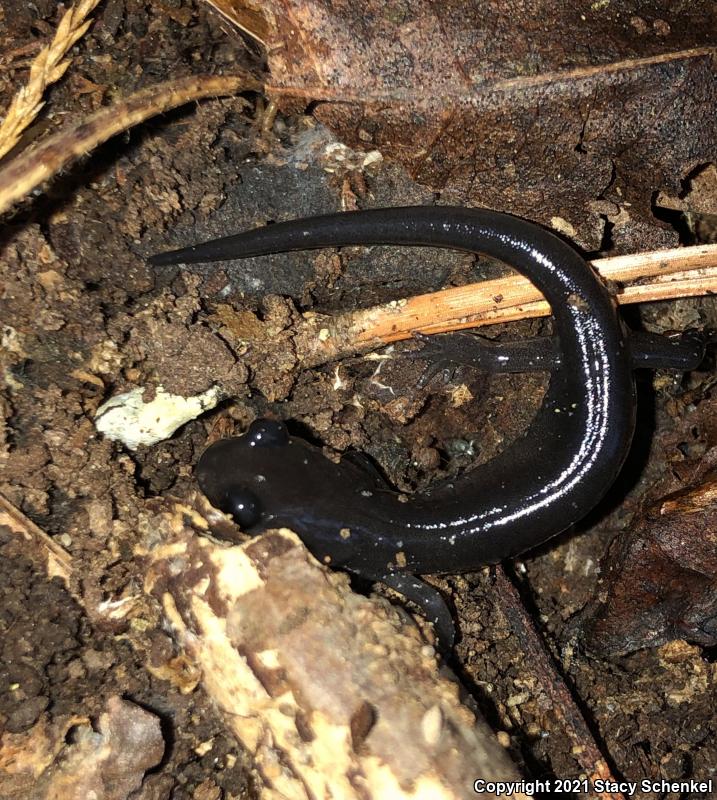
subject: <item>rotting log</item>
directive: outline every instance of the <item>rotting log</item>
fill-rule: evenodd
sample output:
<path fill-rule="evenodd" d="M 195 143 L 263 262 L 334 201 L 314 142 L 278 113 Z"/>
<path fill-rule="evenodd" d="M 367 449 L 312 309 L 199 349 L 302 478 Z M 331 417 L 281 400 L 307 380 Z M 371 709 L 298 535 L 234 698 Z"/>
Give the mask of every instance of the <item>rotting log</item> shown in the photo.
<path fill-rule="evenodd" d="M 234 547 L 197 534 L 208 531 L 207 521 L 192 509 L 181 506 L 156 518 L 161 543 L 142 555 L 147 559 L 145 590 L 159 600 L 181 646 L 195 659 L 203 672 L 203 685 L 238 740 L 252 753 L 265 787 L 262 798 L 429 799 L 472 797 L 475 779 L 506 781 L 519 779 L 515 768 L 487 725 L 459 702 L 459 684 L 447 677 L 436 653 L 407 615 L 382 598 L 367 598 L 352 592 L 346 574 L 330 572 L 313 559 L 296 535 L 285 529 L 270 532 Z"/>

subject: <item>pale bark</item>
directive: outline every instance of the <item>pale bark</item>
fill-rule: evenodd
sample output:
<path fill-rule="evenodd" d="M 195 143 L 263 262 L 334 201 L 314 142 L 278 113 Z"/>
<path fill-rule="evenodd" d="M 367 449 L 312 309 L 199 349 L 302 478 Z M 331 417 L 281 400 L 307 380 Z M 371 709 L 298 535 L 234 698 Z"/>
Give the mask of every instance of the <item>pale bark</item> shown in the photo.
<path fill-rule="evenodd" d="M 326 570 L 314 560 L 296 536 L 288 530 L 272 531 L 237 547 L 220 544 L 196 534 L 207 526 L 198 513 L 185 508 L 160 519 L 163 542 L 148 553 L 146 590 L 158 599 L 180 643 L 202 668 L 204 688 L 213 699 L 233 733 L 253 755 L 265 787 L 264 798 L 358 798 L 362 800 L 414 798 L 472 798 L 475 779 L 516 780 L 517 772 L 490 729 L 459 701 L 459 685 L 447 676 L 435 651 L 408 616 L 383 598 L 367 598 L 352 591 L 346 576 Z"/>

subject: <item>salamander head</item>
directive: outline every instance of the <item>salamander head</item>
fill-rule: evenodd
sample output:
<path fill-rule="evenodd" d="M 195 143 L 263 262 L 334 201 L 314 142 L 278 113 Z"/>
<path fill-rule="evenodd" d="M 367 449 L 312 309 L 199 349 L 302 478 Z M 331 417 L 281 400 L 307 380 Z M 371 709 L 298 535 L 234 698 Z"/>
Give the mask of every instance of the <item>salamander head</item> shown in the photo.
<path fill-rule="evenodd" d="M 286 526 L 298 533 L 310 547 L 313 542 L 323 552 L 318 540 L 333 543 L 351 510 L 346 503 L 347 492 L 360 500 L 360 491 L 376 487 L 371 476 L 351 463 L 333 463 L 317 448 L 302 440 L 290 436 L 284 423 L 262 419 L 254 422 L 243 436 L 219 441 L 208 448 L 197 463 L 196 474 L 201 489 L 213 505 L 228 514 L 248 533 L 257 533 L 265 529 Z"/>
<path fill-rule="evenodd" d="M 196 476 L 202 490 L 213 505 L 233 517 L 244 530 L 250 531 L 260 523 L 271 500 L 266 491 L 277 483 L 276 471 L 289 444 L 290 438 L 286 427 L 281 423 L 268 420 L 256 420 L 243 436 L 216 442 L 203 453 L 197 465 Z M 269 480 L 269 487 L 261 486 Z"/>
<path fill-rule="evenodd" d="M 264 419 L 255 421 L 243 436 L 217 441 L 202 454 L 196 469 L 196 476 L 202 490 L 213 505 L 233 517 L 245 531 L 252 532 L 269 526 L 272 522 L 272 516 L 283 503 L 282 499 L 287 489 L 289 495 L 294 480 L 301 481 L 304 473 L 311 469 L 310 458 L 321 453 L 299 453 L 283 423 Z"/>

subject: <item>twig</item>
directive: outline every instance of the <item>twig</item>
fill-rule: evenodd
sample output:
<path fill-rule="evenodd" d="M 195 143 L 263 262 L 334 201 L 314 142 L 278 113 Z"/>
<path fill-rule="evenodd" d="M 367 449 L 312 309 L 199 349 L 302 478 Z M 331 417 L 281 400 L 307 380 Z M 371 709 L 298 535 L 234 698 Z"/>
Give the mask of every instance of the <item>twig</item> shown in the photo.
<path fill-rule="evenodd" d="M 87 17 L 97 5 L 100 0 L 80 0 L 77 4 L 66 11 L 61 20 L 52 42 L 41 50 L 32 63 L 28 83 L 15 94 L 0 129 L 0 159 L 18 143 L 22 133 L 33 121 L 44 104 L 42 97 L 47 87 L 61 78 L 70 64 L 70 59 L 65 59 L 65 55 L 84 34 L 92 23 Z"/>
<path fill-rule="evenodd" d="M 7 528 L 13 533 L 32 543 L 46 557 L 46 566 L 49 577 L 59 576 L 68 588 L 70 588 L 70 577 L 72 569 L 72 562 L 70 554 L 22 513 L 6 498 L 0 493 L 0 526 Z"/>
<path fill-rule="evenodd" d="M 500 564 L 494 568 L 497 594 L 502 600 L 500 608 L 506 616 L 526 664 L 530 665 L 530 675 L 536 678 L 541 691 L 545 692 L 551 703 L 551 710 L 572 745 L 571 751 L 591 785 L 598 779 L 616 782 L 611 773 L 610 767 L 600 751 L 582 715 L 543 641 L 526 611 L 518 592 Z M 591 795 L 607 800 L 625 800 L 621 793 L 600 792 L 592 791 Z"/>
<path fill-rule="evenodd" d="M 192 101 L 212 96 L 230 95 L 247 90 L 258 91 L 263 84 L 247 74 L 228 76 L 194 76 L 175 80 L 137 92 L 125 100 L 99 111 L 83 121 L 50 137 L 37 146 L 22 153 L 0 171 L 0 215 L 74 159 L 87 153 L 113 136 L 153 116 Z"/>
<path fill-rule="evenodd" d="M 296 339 L 297 351 L 303 364 L 313 366 L 370 350 L 395 341 L 410 338 L 414 332 L 437 333 L 551 314 L 550 307 L 536 288 L 522 276 L 511 276 L 453 288 L 327 318 L 307 318 Z M 717 245 L 701 245 L 596 260 L 591 263 L 605 280 L 620 283 L 637 281 L 616 289 L 616 299 L 620 305 L 717 293 Z"/>

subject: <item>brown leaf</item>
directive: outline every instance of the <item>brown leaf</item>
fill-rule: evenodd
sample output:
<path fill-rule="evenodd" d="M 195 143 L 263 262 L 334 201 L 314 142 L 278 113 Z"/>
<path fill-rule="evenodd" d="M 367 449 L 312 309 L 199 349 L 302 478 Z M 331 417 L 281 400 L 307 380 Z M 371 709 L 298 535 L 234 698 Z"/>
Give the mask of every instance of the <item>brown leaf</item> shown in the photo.
<path fill-rule="evenodd" d="M 261 43 L 265 43 L 268 31 L 266 21 L 259 7 L 253 8 L 260 4 L 239 0 L 206 0 L 211 6 L 234 25 Z"/>
<path fill-rule="evenodd" d="M 717 643 L 717 489 L 717 474 L 713 471 L 699 483 L 656 502 L 634 522 L 630 529 L 613 542 L 602 566 L 605 584 L 596 601 L 584 611 L 582 624 L 590 648 L 603 654 L 616 655 L 663 644 L 674 639 L 683 639 L 709 646 Z"/>
<path fill-rule="evenodd" d="M 445 193 L 446 201 L 510 211 L 564 229 L 576 228 L 579 244 L 596 250 L 606 235 L 606 221 L 616 219 L 611 237 L 624 249 L 659 247 L 675 241 L 673 233 L 663 230 L 651 215 L 651 198 L 658 189 L 675 190 L 697 163 L 713 159 L 717 126 L 715 114 L 714 45 L 715 5 L 707 0 L 658 11 L 652 6 L 636 17 L 609 3 L 517 2 L 504 3 L 483 1 L 437 3 L 413 0 L 387 6 L 381 2 L 354 4 L 323 0 L 270 0 L 262 5 L 271 78 L 270 94 L 285 107 L 302 108 L 317 100 L 314 114 L 348 144 L 380 151 L 404 164 L 419 181 Z"/>

